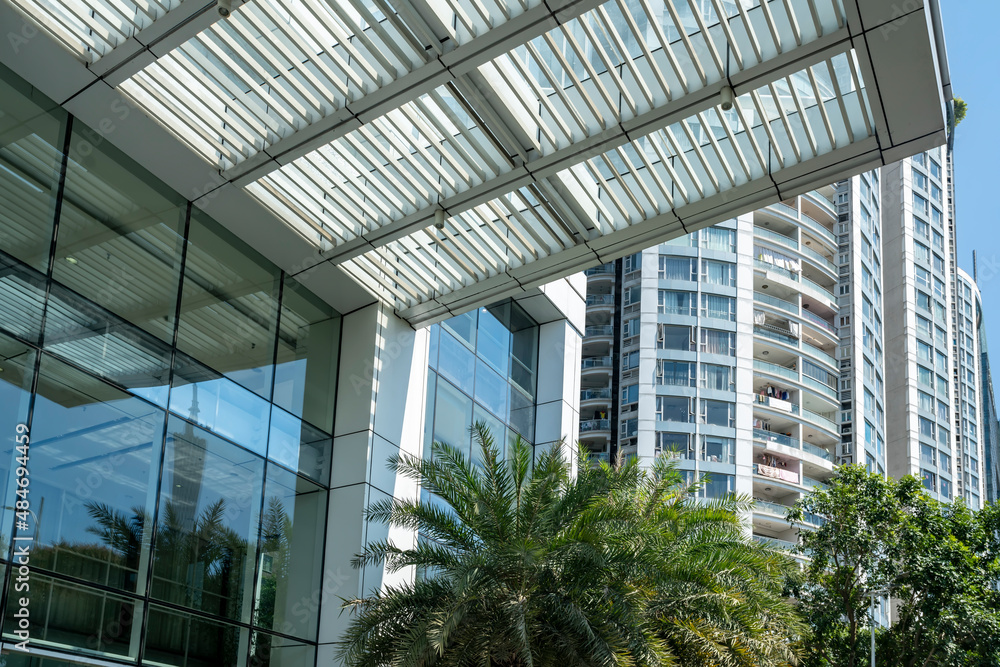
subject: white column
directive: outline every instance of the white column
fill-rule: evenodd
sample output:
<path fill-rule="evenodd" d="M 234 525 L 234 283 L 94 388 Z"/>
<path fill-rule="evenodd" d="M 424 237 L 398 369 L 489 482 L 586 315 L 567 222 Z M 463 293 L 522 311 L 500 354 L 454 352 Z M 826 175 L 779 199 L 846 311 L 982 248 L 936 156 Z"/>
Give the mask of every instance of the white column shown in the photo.
<path fill-rule="evenodd" d="M 426 329 L 415 331 L 383 305 L 373 304 L 344 316 L 341 346 L 333 452 L 323 581 L 320 587 L 319 665 L 333 662 L 334 646 L 351 620 L 348 614 L 340 612 L 340 598 L 367 594 L 390 582 L 379 566 L 356 571 L 349 563 L 370 541 L 389 539 L 403 547 L 413 544 L 414 534 L 407 531 L 389 531 L 386 526 L 367 523 L 363 514 L 373 504 L 392 497 L 413 497 L 417 485 L 385 468 L 390 456 L 401 453 L 421 455 L 428 359 L 428 337 Z M 411 571 L 392 574 L 392 584 L 412 577 Z"/>

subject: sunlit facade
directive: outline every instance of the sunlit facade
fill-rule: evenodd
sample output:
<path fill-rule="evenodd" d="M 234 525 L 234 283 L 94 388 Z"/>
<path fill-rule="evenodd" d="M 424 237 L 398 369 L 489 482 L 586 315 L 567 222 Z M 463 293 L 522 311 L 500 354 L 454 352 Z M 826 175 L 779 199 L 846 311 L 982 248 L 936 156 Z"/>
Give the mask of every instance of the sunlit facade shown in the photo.
<path fill-rule="evenodd" d="M 583 318 L 582 276 L 546 285 L 520 300 L 504 300 L 418 332 L 380 305 L 342 313 L 185 199 L 6 69 L 0 71 L 0 464 L 0 572 L 4 615 L 0 653 L 6 665 L 129 664 L 298 667 L 329 663 L 348 616 L 340 614 L 341 598 L 377 589 L 383 582 L 381 571 L 352 569 L 350 562 L 369 540 L 386 539 L 385 527 L 365 521 L 365 508 L 383 498 L 417 492 L 384 468 L 391 453 L 423 453 L 423 433 L 471 452 L 469 427 L 486 420 L 501 443 L 518 435 L 539 447 L 576 438 L 576 375 Z M 27 607 L 27 627 L 16 613 Z"/>

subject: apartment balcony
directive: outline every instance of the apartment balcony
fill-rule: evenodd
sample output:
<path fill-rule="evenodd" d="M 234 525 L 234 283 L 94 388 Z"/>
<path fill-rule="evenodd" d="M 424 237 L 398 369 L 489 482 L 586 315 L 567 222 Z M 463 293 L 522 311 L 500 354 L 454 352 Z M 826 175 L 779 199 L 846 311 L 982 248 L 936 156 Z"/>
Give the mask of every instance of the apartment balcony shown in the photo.
<path fill-rule="evenodd" d="M 816 192 L 809 192 L 801 196 L 800 203 L 803 214 L 822 225 L 834 225 L 838 218 L 835 206 L 832 200 L 821 194 Z"/>
<path fill-rule="evenodd" d="M 611 423 L 609 419 L 585 419 L 580 421 L 579 430 L 579 436 L 581 443 L 585 444 L 592 447 L 596 443 L 606 443 L 610 439 L 611 431 Z"/>
<path fill-rule="evenodd" d="M 777 488 L 779 493 L 797 492 L 802 493 L 810 493 L 815 489 L 824 490 L 828 488 L 827 483 L 793 469 L 759 463 L 753 463 L 753 471 L 754 493 L 757 494 L 758 488 L 765 493 L 772 493 Z"/>
<path fill-rule="evenodd" d="M 586 322 L 587 326 L 609 325 L 613 321 L 615 306 L 615 298 L 614 294 L 588 294 L 586 301 Z"/>
<path fill-rule="evenodd" d="M 615 266 L 613 262 L 588 269 L 584 272 L 587 278 L 588 291 L 594 292 L 600 287 L 602 291 L 608 291 L 612 290 L 615 282 Z"/>
<path fill-rule="evenodd" d="M 608 387 L 593 389 L 585 389 L 580 392 L 580 410 L 588 409 L 595 410 L 609 410 L 612 400 L 611 389 Z"/>
<path fill-rule="evenodd" d="M 796 272 L 755 257 L 754 261 L 755 275 L 755 283 L 757 278 L 766 279 L 765 282 L 776 282 L 783 285 L 786 289 L 800 292 L 813 298 L 832 312 L 838 309 L 835 296 L 832 291 L 832 287 L 824 286 L 807 277 Z"/>
<path fill-rule="evenodd" d="M 599 357 L 585 357 L 581 359 L 581 380 L 589 388 L 596 388 L 610 385 L 610 380 L 613 367 L 613 358 L 610 356 L 601 356 Z"/>
<path fill-rule="evenodd" d="M 602 344 L 609 345 L 613 343 L 615 334 L 615 329 L 614 325 L 593 325 L 585 327 L 583 342 L 585 346 L 589 344 Z"/>
<path fill-rule="evenodd" d="M 814 270 L 822 272 L 831 280 L 836 281 L 838 274 L 837 266 L 827 257 L 821 254 L 812 248 L 801 243 L 793 236 L 798 234 L 798 229 L 791 230 L 791 235 L 783 234 L 755 224 L 754 229 L 755 239 L 780 252 L 800 261 L 803 265 L 803 271 Z"/>

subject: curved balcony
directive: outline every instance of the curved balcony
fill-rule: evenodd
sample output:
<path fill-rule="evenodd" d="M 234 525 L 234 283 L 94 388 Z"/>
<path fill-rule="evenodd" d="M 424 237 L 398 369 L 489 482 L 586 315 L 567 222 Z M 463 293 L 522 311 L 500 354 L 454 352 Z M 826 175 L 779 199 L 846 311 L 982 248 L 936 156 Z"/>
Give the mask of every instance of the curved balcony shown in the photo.
<path fill-rule="evenodd" d="M 596 409 L 609 407 L 612 399 L 610 387 L 581 390 L 580 397 L 580 409 Z"/>
<path fill-rule="evenodd" d="M 833 202 L 825 197 L 814 192 L 809 192 L 801 195 L 801 205 L 803 213 L 810 216 L 821 224 L 824 222 L 824 216 L 831 226 L 837 222 L 838 216 Z"/>
<path fill-rule="evenodd" d="M 580 421 L 579 430 L 579 435 L 581 442 L 590 443 L 607 440 L 610 436 L 610 420 L 606 419 L 590 419 Z"/>
<path fill-rule="evenodd" d="M 827 274 L 829 278 L 836 280 L 838 275 L 837 267 L 827 258 L 811 248 L 801 244 L 794 238 L 754 225 L 754 232 L 755 238 L 785 251 L 789 250 L 793 251 L 792 256 L 811 265 Z"/>
<path fill-rule="evenodd" d="M 804 292 L 834 312 L 838 309 L 835 296 L 829 289 L 795 272 L 765 261 L 755 258 L 754 263 L 755 271 L 763 274 L 770 280 L 777 280 L 788 289 Z"/>
<path fill-rule="evenodd" d="M 612 343 L 615 333 L 615 327 L 612 325 L 593 325 L 585 327 L 584 336 L 584 342 L 595 342 L 605 340 Z"/>
<path fill-rule="evenodd" d="M 598 385 L 608 385 L 613 366 L 613 358 L 609 356 L 604 356 L 600 357 L 585 357 L 581 359 L 581 380 L 591 386 Z"/>
<path fill-rule="evenodd" d="M 585 270 L 588 285 L 598 286 L 598 285 L 610 287 L 614 285 L 615 279 L 615 268 L 614 263 L 609 263 Z"/>
<path fill-rule="evenodd" d="M 818 468 L 821 472 L 832 472 L 834 463 L 833 453 L 825 449 L 803 441 L 796 437 L 789 436 L 762 429 L 756 428 L 753 431 L 753 440 L 754 446 L 786 456 L 794 456 L 810 466 Z"/>

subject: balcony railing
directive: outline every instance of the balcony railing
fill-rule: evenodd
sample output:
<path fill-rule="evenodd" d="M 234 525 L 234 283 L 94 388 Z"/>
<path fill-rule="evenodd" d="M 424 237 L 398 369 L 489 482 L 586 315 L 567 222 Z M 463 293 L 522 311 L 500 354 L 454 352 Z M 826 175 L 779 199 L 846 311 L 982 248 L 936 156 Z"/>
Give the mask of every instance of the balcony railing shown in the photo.
<path fill-rule="evenodd" d="M 804 385 L 817 392 L 829 398 L 834 401 L 838 400 L 837 391 L 833 388 L 826 384 L 816 380 L 808 376 L 803 376 L 802 381 Z"/>
<path fill-rule="evenodd" d="M 835 304 L 836 303 L 836 299 L 833 293 L 828 289 L 803 276 L 801 277 L 801 281 L 804 286 L 809 287 L 818 292 L 823 296 Z"/>
<path fill-rule="evenodd" d="M 582 390 L 580 395 L 581 401 L 600 399 L 611 399 L 611 392 L 610 388 L 601 388 L 599 389 L 590 389 Z"/>
<path fill-rule="evenodd" d="M 817 347 L 806 342 L 803 342 L 803 348 L 807 353 L 816 358 L 827 363 L 833 368 L 838 369 L 839 365 L 835 358 Z"/>
<path fill-rule="evenodd" d="M 775 273 L 790 280 L 797 282 L 799 281 L 799 277 L 798 273 L 789 270 L 759 259 L 755 259 L 754 262 L 755 267 L 770 272 Z"/>
<path fill-rule="evenodd" d="M 761 227 L 755 226 L 754 229 L 754 235 L 764 239 L 770 240 L 790 248 L 797 250 L 800 248 L 797 240 Z"/>
<path fill-rule="evenodd" d="M 802 481 L 802 485 L 810 489 L 817 488 L 821 490 L 825 490 L 829 488 L 827 484 L 818 480 L 805 476 L 803 476 Z"/>
<path fill-rule="evenodd" d="M 605 431 L 610 431 L 610 420 L 606 419 L 592 419 L 590 420 L 581 420 L 580 425 L 580 433 L 598 432 Z"/>
<path fill-rule="evenodd" d="M 613 325 L 598 325 L 596 326 L 589 326 L 585 327 L 585 336 L 613 336 L 615 331 Z"/>
<path fill-rule="evenodd" d="M 835 328 L 833 324 L 818 316 L 806 309 L 802 309 L 801 314 L 802 318 L 832 333 L 836 333 Z"/>
<path fill-rule="evenodd" d="M 614 274 L 615 270 L 613 262 L 585 270 L 585 275 L 588 276 Z"/>
<path fill-rule="evenodd" d="M 603 305 L 614 305 L 614 295 L 609 294 L 605 295 L 588 295 L 586 299 L 586 306 Z"/>
<path fill-rule="evenodd" d="M 612 357 L 587 357 L 581 359 L 581 365 L 582 369 L 595 368 L 610 368 L 612 365 Z"/>
<path fill-rule="evenodd" d="M 797 548 L 796 544 L 788 541 L 759 535 L 753 535 L 754 541 L 779 549 L 789 551 L 793 551 Z"/>
<path fill-rule="evenodd" d="M 754 326 L 754 334 L 757 335 L 784 343 L 798 349 L 799 343 L 798 339 L 760 326 Z"/>
<path fill-rule="evenodd" d="M 803 451 L 812 454 L 825 460 L 831 462 L 833 461 L 833 455 L 827 450 L 809 443 L 803 442 Z"/>
<path fill-rule="evenodd" d="M 797 439 L 787 436 L 762 429 L 753 429 L 753 435 L 754 439 L 768 443 L 776 444 L 796 449 L 800 449 L 800 443 Z"/>
<path fill-rule="evenodd" d="M 766 513 L 779 516 L 783 519 L 785 518 L 790 507 L 773 502 L 756 499 L 754 501 L 755 508 Z"/>
<path fill-rule="evenodd" d="M 837 249 L 837 242 L 833 233 L 819 222 L 813 219 L 807 214 L 803 214 L 799 219 L 803 226 L 809 229 L 815 235 L 820 237 L 832 247 Z"/>
<path fill-rule="evenodd" d="M 792 414 L 798 415 L 800 410 L 798 406 L 790 402 L 766 396 L 757 395 L 756 398 L 755 405 L 761 405 Z"/>
<path fill-rule="evenodd" d="M 754 369 L 759 371 L 781 376 L 794 381 L 799 381 L 798 371 L 793 370 L 776 364 L 755 359 L 753 363 Z"/>
<path fill-rule="evenodd" d="M 802 414 L 805 418 L 822 427 L 835 433 L 840 432 L 835 422 L 827 416 L 806 409 L 802 409 Z M 836 413 L 830 413 L 834 415 Z"/>
<path fill-rule="evenodd" d="M 793 314 L 799 314 L 799 308 L 797 304 L 759 292 L 754 291 L 754 297 L 755 301 L 770 305 Z"/>
<path fill-rule="evenodd" d="M 837 274 L 838 271 L 836 266 L 828 259 L 811 248 L 803 246 L 799 249 L 802 253 L 820 266 L 825 268 L 832 273 Z"/>

